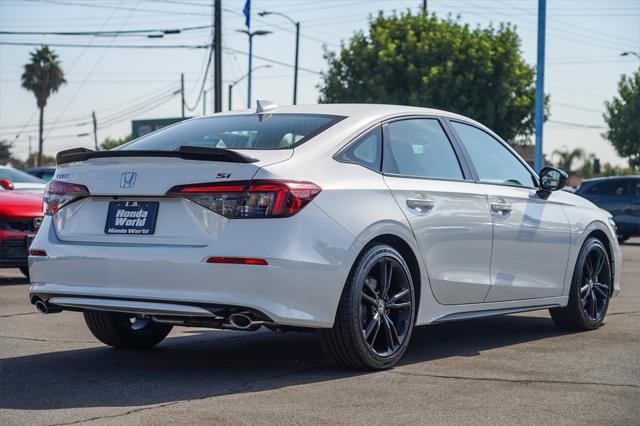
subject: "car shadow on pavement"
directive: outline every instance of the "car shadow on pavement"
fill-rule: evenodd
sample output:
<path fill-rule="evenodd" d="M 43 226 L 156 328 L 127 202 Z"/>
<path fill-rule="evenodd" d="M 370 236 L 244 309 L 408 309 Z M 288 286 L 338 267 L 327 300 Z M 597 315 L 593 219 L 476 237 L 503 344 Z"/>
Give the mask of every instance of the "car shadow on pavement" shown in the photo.
<path fill-rule="evenodd" d="M 288 333 L 277 335 L 267 331 L 258 333 L 223 332 L 194 329 L 191 335 L 169 338 L 154 350 L 135 352 L 101 347 L 53 352 L 4 359 L 0 361 L 0 408 L 40 410 L 87 407 L 129 407 L 200 399 L 228 394 L 276 389 L 297 385 L 335 380 L 373 373 L 353 371 L 334 367 L 325 360 L 315 333 Z M 456 322 L 417 328 L 401 365 L 407 365 L 456 356 L 476 356 L 487 350 L 543 339 L 563 334 L 548 318 L 516 316 Z"/>

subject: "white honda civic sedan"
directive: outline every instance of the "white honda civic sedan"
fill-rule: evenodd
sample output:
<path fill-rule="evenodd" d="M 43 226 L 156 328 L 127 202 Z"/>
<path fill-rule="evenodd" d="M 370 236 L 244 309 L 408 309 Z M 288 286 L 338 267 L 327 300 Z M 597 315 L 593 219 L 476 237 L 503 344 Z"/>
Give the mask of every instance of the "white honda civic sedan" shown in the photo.
<path fill-rule="evenodd" d="M 40 312 L 81 311 L 96 339 L 118 348 L 150 348 L 164 339 L 174 325 L 249 330 L 265 327 L 277 331 L 317 329 L 324 350 L 339 364 L 358 369 L 379 369 L 394 366 L 407 348 L 414 326 L 548 308 L 558 326 L 579 331 L 601 326 L 611 297 L 619 293 L 620 250 L 611 216 L 584 199 L 562 190 L 568 176 L 555 168 L 544 168 L 539 176 L 495 133 L 469 118 L 439 110 L 387 105 L 324 105 L 279 107 L 268 102 L 258 102 L 258 108 L 188 120 L 154 132 L 111 151 L 71 150 L 58 153 L 58 168 L 45 193 L 45 219 L 30 249 L 31 300 Z"/>

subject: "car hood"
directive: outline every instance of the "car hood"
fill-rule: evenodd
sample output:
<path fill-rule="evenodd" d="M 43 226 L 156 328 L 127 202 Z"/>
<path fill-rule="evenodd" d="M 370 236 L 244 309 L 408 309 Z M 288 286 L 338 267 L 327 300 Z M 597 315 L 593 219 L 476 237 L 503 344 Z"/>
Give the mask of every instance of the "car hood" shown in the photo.
<path fill-rule="evenodd" d="M 42 203 L 42 196 L 24 192 L 18 192 L 11 190 L 0 190 L 0 217 L 36 217 L 43 216 Z"/>

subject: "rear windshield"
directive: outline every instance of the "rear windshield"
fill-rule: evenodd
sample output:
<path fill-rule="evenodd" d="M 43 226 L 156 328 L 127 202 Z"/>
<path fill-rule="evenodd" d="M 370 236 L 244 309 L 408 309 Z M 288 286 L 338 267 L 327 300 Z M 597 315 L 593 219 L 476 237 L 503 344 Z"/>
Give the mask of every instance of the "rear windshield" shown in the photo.
<path fill-rule="evenodd" d="M 0 168 L 0 180 L 6 179 L 12 182 L 19 183 L 45 183 L 40 179 L 24 172 L 13 169 L 7 168 Z"/>
<path fill-rule="evenodd" d="M 257 114 L 244 115 L 220 116 L 186 121 L 160 130 L 137 139 L 119 149 L 126 150 L 175 150 L 182 146 L 256 150 L 272 150 L 292 148 L 301 144 L 344 118 L 339 116 L 312 114 L 275 114 L 264 117 L 261 122 Z"/>

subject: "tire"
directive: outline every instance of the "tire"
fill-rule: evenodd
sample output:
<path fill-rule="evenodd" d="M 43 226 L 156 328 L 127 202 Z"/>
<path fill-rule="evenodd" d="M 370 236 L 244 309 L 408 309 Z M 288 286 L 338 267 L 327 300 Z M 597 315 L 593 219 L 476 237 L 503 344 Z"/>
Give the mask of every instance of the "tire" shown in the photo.
<path fill-rule="evenodd" d="M 593 330 L 601 326 L 607 311 L 613 285 L 610 260 L 606 249 L 598 238 L 590 237 L 583 245 L 579 254 L 573 276 L 567 306 L 562 308 L 553 308 L 549 310 L 553 321 L 561 328 L 566 330 L 577 331 Z"/>
<path fill-rule="evenodd" d="M 20 266 L 19 269 L 24 276 L 28 279 L 30 278 L 28 266 Z"/>
<path fill-rule="evenodd" d="M 382 244 L 375 244 L 367 249 L 357 260 L 346 282 L 337 311 L 334 326 L 330 329 L 319 330 L 321 344 L 326 354 L 335 362 L 345 367 L 362 370 L 376 370 L 390 368 L 402 357 L 408 345 L 415 322 L 415 292 L 409 268 L 399 252 L 390 246 Z"/>
<path fill-rule="evenodd" d="M 100 341 L 105 344 L 116 348 L 129 349 L 148 349 L 153 347 L 162 341 L 172 329 L 171 325 L 162 324 L 156 323 L 150 320 L 143 319 L 127 314 L 104 312 L 92 312 L 84 312 L 85 322 L 93 335 Z"/>

